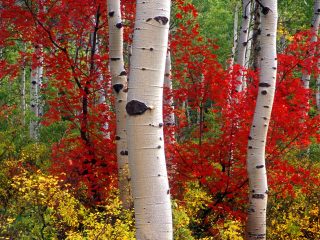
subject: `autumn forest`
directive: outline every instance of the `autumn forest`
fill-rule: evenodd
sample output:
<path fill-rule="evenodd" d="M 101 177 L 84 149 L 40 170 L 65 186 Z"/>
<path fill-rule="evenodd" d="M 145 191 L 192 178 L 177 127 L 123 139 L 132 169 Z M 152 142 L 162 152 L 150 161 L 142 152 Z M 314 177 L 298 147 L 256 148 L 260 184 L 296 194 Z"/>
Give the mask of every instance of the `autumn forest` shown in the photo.
<path fill-rule="evenodd" d="M 318 34 L 320 19 L 320 0 L 103 0 L 0 0 L 0 239 L 37 240 L 61 239 L 72 240 L 265 240 L 320 240 L 320 38 Z"/>

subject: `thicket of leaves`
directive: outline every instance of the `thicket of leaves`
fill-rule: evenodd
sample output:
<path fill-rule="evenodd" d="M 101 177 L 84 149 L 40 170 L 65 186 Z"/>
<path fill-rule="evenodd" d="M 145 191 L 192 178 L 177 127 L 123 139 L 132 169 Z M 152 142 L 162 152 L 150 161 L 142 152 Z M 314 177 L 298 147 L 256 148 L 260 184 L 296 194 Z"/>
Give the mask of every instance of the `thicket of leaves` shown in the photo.
<path fill-rule="evenodd" d="M 133 217 L 132 212 L 123 209 L 116 195 L 117 175 L 116 171 L 114 134 L 115 124 L 108 68 L 107 27 L 107 11 L 104 1 L 22 1 L 4 0 L 0 12 L 0 45 L 2 49 L 0 79 L 0 236 L 6 238 L 35 239 L 134 239 Z M 235 65 L 227 69 L 215 54 L 219 47 L 215 42 L 203 36 L 197 19 L 198 13 L 191 1 L 175 0 L 173 7 L 173 25 L 170 37 L 170 47 L 173 63 L 172 77 L 174 88 L 171 92 L 165 88 L 166 98 L 173 97 L 176 106 L 164 106 L 165 115 L 175 112 L 176 126 L 165 126 L 166 136 L 166 151 L 173 198 L 175 239 L 243 239 L 246 214 L 247 192 L 246 154 L 249 129 L 252 119 L 258 83 L 258 72 L 244 68 L 248 88 L 243 93 L 234 92 L 241 67 Z M 315 108 L 314 89 L 304 90 L 300 79 L 303 71 L 317 78 L 318 42 L 311 43 L 312 32 L 301 32 L 287 38 L 288 46 L 278 56 L 277 90 L 268 139 L 266 156 L 270 189 L 269 196 L 268 221 L 270 239 L 319 239 L 320 223 L 318 204 L 320 179 L 319 170 L 319 116 Z M 44 80 L 41 95 L 44 102 L 45 114 L 41 120 L 40 140 L 36 142 L 28 137 L 28 125 L 23 122 L 19 95 L 22 66 L 27 67 L 27 74 L 39 64 L 39 54 L 44 57 Z M 125 32 L 125 54 L 130 43 L 133 29 L 135 1 L 122 1 Z M 94 32 L 99 38 L 99 51 L 95 51 L 90 36 Z M 107 98 L 105 103 L 98 103 L 99 93 L 104 88 Z M 29 110 L 25 118 L 26 123 L 33 117 Z M 84 112 L 84 100 L 88 104 Z"/>

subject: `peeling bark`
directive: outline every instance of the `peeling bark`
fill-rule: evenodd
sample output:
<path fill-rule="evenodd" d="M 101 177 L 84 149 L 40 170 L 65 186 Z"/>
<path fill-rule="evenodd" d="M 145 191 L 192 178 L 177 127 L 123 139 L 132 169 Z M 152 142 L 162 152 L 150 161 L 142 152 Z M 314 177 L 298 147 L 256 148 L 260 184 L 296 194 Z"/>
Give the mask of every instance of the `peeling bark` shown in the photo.
<path fill-rule="evenodd" d="M 163 90 L 165 67 L 165 63 L 168 41 L 170 6 L 170 0 L 159 0 L 145 1 L 137 0 L 137 8 L 130 69 L 130 76 L 127 107 L 134 102 L 140 105 L 144 111 L 142 114 L 132 114 L 129 110 L 127 124 L 129 137 L 128 141 L 130 172 L 132 176 L 132 186 L 134 201 L 136 228 L 136 238 L 140 240 L 149 240 L 153 239 L 162 240 L 168 240 L 173 239 L 172 222 L 172 215 L 170 199 L 170 195 L 164 150 L 163 133 L 163 115 L 162 111 L 163 103 Z"/>
<path fill-rule="evenodd" d="M 276 0 L 262 0 L 261 4 L 263 8 L 261 19 L 261 65 L 259 90 L 252 124 L 248 143 L 247 160 L 247 168 L 249 179 L 249 203 L 247 229 L 247 239 L 251 240 L 258 239 L 266 239 L 266 214 L 268 191 L 267 179 L 265 163 L 265 151 L 268 128 L 274 99 L 277 68 L 276 38 L 278 13 Z"/>

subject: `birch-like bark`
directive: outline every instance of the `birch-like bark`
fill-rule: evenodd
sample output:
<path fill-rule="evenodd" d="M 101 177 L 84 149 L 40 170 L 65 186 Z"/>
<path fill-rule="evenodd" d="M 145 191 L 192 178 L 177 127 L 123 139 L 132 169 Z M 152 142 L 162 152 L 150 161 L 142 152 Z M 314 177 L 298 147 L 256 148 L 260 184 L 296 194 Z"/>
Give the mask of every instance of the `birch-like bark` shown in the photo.
<path fill-rule="evenodd" d="M 165 100 L 165 104 L 170 106 L 172 109 L 173 111 L 174 107 L 174 103 L 172 95 L 171 95 L 173 87 L 172 89 L 171 69 L 171 53 L 169 49 L 168 49 L 166 57 L 165 71 L 164 78 L 164 87 L 168 89 L 171 96 L 171 97 Z M 168 126 L 174 126 L 175 124 L 175 117 L 173 112 L 171 110 L 170 114 L 168 114 L 164 120 L 164 124 Z"/>
<path fill-rule="evenodd" d="M 110 71 L 112 80 L 113 90 L 115 98 L 116 124 L 116 133 L 117 155 L 118 171 L 119 181 L 120 199 L 122 202 L 124 208 L 129 209 L 132 205 L 131 189 L 130 184 L 130 179 L 127 144 L 127 131 L 126 127 L 127 116 L 125 107 L 127 102 L 127 74 L 124 67 L 123 48 L 123 28 L 120 5 L 120 0 L 107 0 L 108 7 L 109 37 L 109 57 Z"/>
<path fill-rule="evenodd" d="M 262 6 L 261 27 L 261 66 L 258 95 L 248 143 L 247 162 L 247 167 L 249 179 L 249 203 L 247 229 L 247 237 L 249 240 L 262 239 L 266 239 L 266 214 L 268 191 L 265 157 L 265 151 L 268 128 L 274 99 L 276 79 L 277 67 L 276 38 L 278 13 L 276 0 L 260 0 Z"/>
<path fill-rule="evenodd" d="M 254 9 L 254 14 L 253 18 L 254 18 L 252 42 L 252 51 L 253 49 L 252 56 L 252 63 L 254 70 L 256 70 L 260 68 L 260 59 L 261 61 L 260 55 L 260 51 L 261 47 L 260 43 L 261 29 L 261 18 L 260 7 L 258 3 L 256 1 Z"/>
<path fill-rule="evenodd" d="M 30 96 L 30 106 L 32 114 L 33 115 L 30 121 L 30 138 L 34 140 L 38 140 L 38 135 L 39 137 L 38 130 L 38 119 L 37 119 L 39 116 L 38 99 L 39 83 L 38 85 L 39 73 L 39 67 L 35 67 L 37 68 L 31 70 L 31 77 Z"/>
<path fill-rule="evenodd" d="M 246 54 L 248 42 L 248 33 L 250 24 L 251 6 L 251 0 L 243 0 L 242 3 L 242 12 L 243 10 L 242 17 L 242 21 L 240 29 L 239 43 L 238 47 L 237 64 L 238 64 L 243 68 L 245 67 L 246 59 Z M 236 92 L 241 92 L 243 89 L 243 82 L 245 81 L 242 70 L 240 70 L 241 74 L 238 79 L 239 83 L 236 88 Z"/>
<path fill-rule="evenodd" d="M 23 59 L 22 68 L 21 85 L 20 93 L 21 97 L 21 103 L 22 119 L 22 123 L 24 127 L 26 123 L 25 116 L 26 118 L 26 65 L 25 58 Z M 26 49 L 27 48 L 23 49 L 26 50 Z"/>
<path fill-rule="evenodd" d="M 317 40 L 318 31 L 320 22 L 320 0 L 315 0 L 314 5 L 314 14 L 312 24 L 313 37 L 311 38 L 311 42 L 316 42 Z M 303 73 L 302 78 L 303 84 L 305 89 L 309 89 L 310 81 L 311 76 L 310 73 Z M 317 81 L 318 83 L 318 80 Z"/>
<path fill-rule="evenodd" d="M 238 26 L 239 4 L 237 3 L 235 7 L 234 24 L 233 38 L 233 42 L 232 53 L 230 63 L 230 67 L 231 69 L 234 64 L 235 60 L 235 56 L 238 43 Z"/>
<path fill-rule="evenodd" d="M 248 38 L 248 43 L 245 60 L 245 67 L 247 70 L 250 66 L 251 60 L 252 44 L 253 30 L 254 29 L 251 29 L 253 28 L 249 29 Z M 246 83 L 245 81 L 244 84 Z"/>
<path fill-rule="evenodd" d="M 128 140 L 130 172 L 132 176 L 132 186 L 134 202 L 136 229 L 136 238 L 140 240 L 169 240 L 173 239 L 171 202 L 165 158 L 164 149 L 163 122 L 163 88 L 165 67 L 165 63 L 168 41 L 170 10 L 170 0 L 153 0 L 147 1 L 137 0 L 137 4 L 136 17 L 133 40 L 128 98 L 128 102 L 126 108 L 128 115 L 128 121 L 127 121 L 129 141 Z"/>

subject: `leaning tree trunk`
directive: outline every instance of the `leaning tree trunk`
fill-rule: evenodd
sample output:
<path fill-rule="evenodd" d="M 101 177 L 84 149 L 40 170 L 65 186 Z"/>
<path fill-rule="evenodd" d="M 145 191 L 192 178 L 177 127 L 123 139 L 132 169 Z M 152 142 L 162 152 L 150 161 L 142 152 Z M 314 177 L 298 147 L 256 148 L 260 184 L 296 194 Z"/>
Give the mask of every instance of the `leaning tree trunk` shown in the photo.
<path fill-rule="evenodd" d="M 170 193 L 167 174 L 164 150 L 163 121 L 163 115 L 162 111 L 163 103 L 163 89 L 165 66 L 165 61 L 168 42 L 169 21 L 170 13 L 170 0 L 158 0 L 142 1 L 138 0 L 137 6 L 134 36 L 133 40 L 128 98 L 128 102 L 126 108 L 128 114 L 128 118 L 127 122 L 129 139 L 128 143 L 130 172 L 132 176 L 132 185 L 134 201 L 136 228 L 136 237 L 140 240 L 152 239 L 163 240 L 169 240 L 173 238 L 172 225 L 172 215 L 170 199 Z"/>
<path fill-rule="evenodd" d="M 117 155 L 118 170 L 119 182 L 120 198 L 123 204 L 124 208 L 129 209 L 132 204 L 129 169 L 128 162 L 127 138 L 126 121 L 127 116 L 125 107 L 127 102 L 127 74 L 124 68 L 123 49 L 123 28 L 120 5 L 120 0 L 107 0 L 108 7 L 109 25 L 109 57 L 110 71 L 112 79 L 113 90 L 115 98 L 116 124 L 116 133 Z"/>
<path fill-rule="evenodd" d="M 314 35 L 313 36 L 311 40 L 311 42 L 317 42 L 317 38 L 320 20 L 320 0 L 315 0 L 314 5 L 314 14 L 312 24 L 312 30 Z M 309 89 L 310 81 L 310 77 L 311 79 L 310 73 L 303 73 L 302 78 L 303 84 L 305 89 Z"/>
<path fill-rule="evenodd" d="M 249 179 L 249 203 L 247 229 L 247 236 L 249 240 L 260 239 L 266 239 L 266 214 L 268 190 L 265 157 L 265 151 L 268 128 L 274 99 L 276 79 L 277 67 L 276 38 L 277 24 L 278 14 L 277 16 L 277 0 L 262 0 L 261 3 L 262 10 L 261 29 L 261 66 L 259 86 L 257 101 L 256 105 L 248 143 L 247 163 L 247 167 Z"/>
<path fill-rule="evenodd" d="M 238 64 L 243 68 L 245 67 L 247 44 L 248 46 L 248 33 L 250 25 L 251 7 L 251 0 L 243 0 L 242 3 L 242 10 L 243 12 L 242 17 L 242 21 L 240 31 L 239 43 L 238 47 L 237 64 Z M 236 88 L 237 92 L 242 92 L 244 83 L 243 85 L 244 79 L 243 72 L 241 69 L 241 74 L 238 79 L 239 83 Z"/>

